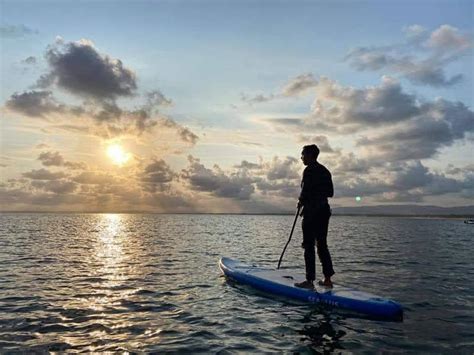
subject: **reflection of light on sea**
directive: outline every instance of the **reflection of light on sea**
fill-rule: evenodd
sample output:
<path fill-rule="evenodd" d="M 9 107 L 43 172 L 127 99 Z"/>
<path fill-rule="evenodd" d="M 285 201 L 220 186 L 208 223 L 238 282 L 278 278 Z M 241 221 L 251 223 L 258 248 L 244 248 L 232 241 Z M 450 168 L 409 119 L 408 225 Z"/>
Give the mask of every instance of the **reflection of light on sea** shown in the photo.
<path fill-rule="evenodd" d="M 89 307 L 98 310 L 104 309 L 104 307 L 111 305 L 127 296 L 132 290 L 126 290 L 121 287 L 127 279 L 126 270 L 126 262 L 128 257 L 124 251 L 124 246 L 126 242 L 125 223 L 126 216 L 118 214 L 102 214 L 98 223 L 99 232 L 95 245 L 95 253 L 94 257 L 97 267 L 95 271 L 96 277 L 102 280 L 98 290 L 94 291 L 100 295 L 88 299 Z"/>

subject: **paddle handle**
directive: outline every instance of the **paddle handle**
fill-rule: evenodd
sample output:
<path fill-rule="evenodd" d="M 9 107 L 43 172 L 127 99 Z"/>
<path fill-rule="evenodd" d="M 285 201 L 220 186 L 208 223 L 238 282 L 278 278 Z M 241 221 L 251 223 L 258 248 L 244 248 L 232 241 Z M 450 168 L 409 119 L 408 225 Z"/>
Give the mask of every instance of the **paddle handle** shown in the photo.
<path fill-rule="evenodd" d="M 285 252 L 291 240 L 296 223 L 300 212 L 301 207 L 299 204 L 297 210 L 293 224 L 288 241 L 287 242 L 280 257 L 278 264 L 277 269 L 279 269 Z"/>

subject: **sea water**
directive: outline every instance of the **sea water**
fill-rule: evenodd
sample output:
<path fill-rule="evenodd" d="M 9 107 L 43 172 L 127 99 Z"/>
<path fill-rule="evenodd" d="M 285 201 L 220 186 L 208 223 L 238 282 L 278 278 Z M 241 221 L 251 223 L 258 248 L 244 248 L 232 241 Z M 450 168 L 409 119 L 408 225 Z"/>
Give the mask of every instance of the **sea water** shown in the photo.
<path fill-rule="evenodd" d="M 225 280 L 218 267 L 219 257 L 226 256 L 266 266 L 276 266 L 294 220 L 292 216 L 241 215 L 76 214 L 0 214 L 0 352 L 89 351 L 174 352 L 325 352 L 447 352 L 471 354 L 474 350 L 474 226 L 455 219 L 332 216 L 330 223 L 328 242 L 336 272 L 334 282 L 395 300 L 404 306 L 404 322 L 377 320 L 331 308 L 293 303 L 284 299 L 275 299 Z M 283 267 L 304 270 L 301 228 L 299 223 L 282 263 Z M 317 264 L 317 274 L 321 277 L 321 268 Z"/>

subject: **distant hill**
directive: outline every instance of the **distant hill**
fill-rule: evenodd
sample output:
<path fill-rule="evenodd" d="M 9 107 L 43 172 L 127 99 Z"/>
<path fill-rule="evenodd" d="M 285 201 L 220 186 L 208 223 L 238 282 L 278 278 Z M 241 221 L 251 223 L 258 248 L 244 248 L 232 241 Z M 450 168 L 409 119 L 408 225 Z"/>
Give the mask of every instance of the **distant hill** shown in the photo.
<path fill-rule="evenodd" d="M 446 216 L 452 215 L 459 216 L 474 216 L 474 206 L 444 207 L 424 205 L 377 205 L 375 206 L 338 207 L 333 208 L 333 214 L 345 215 L 349 214 L 360 215 L 421 215 Z"/>

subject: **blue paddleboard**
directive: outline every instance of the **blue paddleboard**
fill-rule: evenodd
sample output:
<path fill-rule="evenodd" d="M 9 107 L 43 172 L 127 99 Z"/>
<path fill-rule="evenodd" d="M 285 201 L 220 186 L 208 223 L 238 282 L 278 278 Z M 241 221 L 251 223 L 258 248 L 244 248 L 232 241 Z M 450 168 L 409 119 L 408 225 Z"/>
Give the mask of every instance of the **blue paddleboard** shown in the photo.
<path fill-rule="evenodd" d="M 335 284 L 332 289 L 316 285 L 315 290 L 311 290 L 295 287 L 294 283 L 299 282 L 305 279 L 304 274 L 289 270 L 274 269 L 255 266 L 242 263 L 237 260 L 225 257 L 222 257 L 219 262 L 219 267 L 227 277 L 239 283 L 248 285 L 254 288 L 267 293 L 310 303 L 321 303 L 336 307 L 358 312 L 373 316 L 402 320 L 403 316 L 403 309 L 399 304 L 391 300 L 382 298 L 376 295 L 352 289 Z"/>

